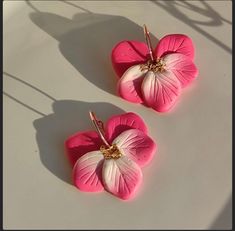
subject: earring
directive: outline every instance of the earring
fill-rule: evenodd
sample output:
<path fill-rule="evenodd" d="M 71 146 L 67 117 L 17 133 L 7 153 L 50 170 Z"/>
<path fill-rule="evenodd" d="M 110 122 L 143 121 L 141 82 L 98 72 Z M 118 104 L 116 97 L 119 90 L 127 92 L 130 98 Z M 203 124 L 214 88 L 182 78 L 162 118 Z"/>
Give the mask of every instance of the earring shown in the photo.
<path fill-rule="evenodd" d="M 126 100 L 135 103 L 141 103 L 159 112 L 166 112 L 171 109 L 178 99 L 183 88 L 189 85 L 195 78 L 198 74 L 198 70 L 193 62 L 194 56 L 194 48 L 192 40 L 188 36 L 181 34 L 171 34 L 167 35 L 161 39 L 154 50 L 153 50 L 149 32 L 144 24 L 144 32 L 146 43 L 135 41 L 121 41 L 113 48 L 111 57 L 114 70 L 119 78 L 117 86 L 119 95 Z"/>
<path fill-rule="evenodd" d="M 94 113 L 90 111 L 90 117 L 96 131 L 87 131 L 79 132 L 73 135 L 66 140 L 65 145 L 68 157 L 73 167 L 73 181 L 75 185 L 79 190 L 87 192 L 100 192 L 104 190 L 124 200 L 127 200 L 133 198 L 142 182 L 142 173 L 141 168 L 147 165 L 152 159 L 156 151 L 157 145 L 148 135 L 147 128 L 143 120 L 136 114 L 128 113 L 111 116 L 104 126 L 102 121 L 98 120 Z"/>

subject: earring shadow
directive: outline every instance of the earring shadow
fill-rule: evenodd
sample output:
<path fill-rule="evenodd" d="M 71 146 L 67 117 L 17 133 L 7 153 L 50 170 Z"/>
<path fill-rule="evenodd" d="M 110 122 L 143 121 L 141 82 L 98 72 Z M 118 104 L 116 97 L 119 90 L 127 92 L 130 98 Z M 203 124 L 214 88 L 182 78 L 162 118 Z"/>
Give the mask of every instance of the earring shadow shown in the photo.
<path fill-rule="evenodd" d="M 115 94 L 116 90 L 116 75 L 112 68 L 111 55 L 112 48 L 119 42 L 123 40 L 133 40 L 144 41 L 143 28 L 126 17 L 120 16 L 101 14 L 97 14 L 89 12 L 75 14 L 72 19 L 69 19 L 55 14 L 37 11 L 29 14 L 29 16 L 33 23 L 60 42 L 59 43 L 59 49 L 62 55 L 71 63 L 73 67 L 77 69 L 87 80 L 103 90 L 112 94 Z M 157 44 L 157 40 L 151 33 L 151 37 L 153 44 Z"/>
<path fill-rule="evenodd" d="M 78 131 L 85 130 L 93 129 L 93 127 L 89 117 L 89 110 L 95 111 L 98 117 L 105 122 L 111 115 L 124 113 L 124 111 L 117 107 L 109 103 L 102 102 L 92 103 L 84 102 L 80 101 L 66 100 L 61 100 L 59 101 L 55 101 L 52 106 L 54 113 L 43 117 L 39 119 L 35 120 L 33 124 L 36 130 L 36 139 L 39 149 L 40 159 L 43 165 L 53 174 L 60 179 L 70 184 L 71 184 L 71 167 L 65 153 L 64 143 L 67 138 L 71 135 Z"/>

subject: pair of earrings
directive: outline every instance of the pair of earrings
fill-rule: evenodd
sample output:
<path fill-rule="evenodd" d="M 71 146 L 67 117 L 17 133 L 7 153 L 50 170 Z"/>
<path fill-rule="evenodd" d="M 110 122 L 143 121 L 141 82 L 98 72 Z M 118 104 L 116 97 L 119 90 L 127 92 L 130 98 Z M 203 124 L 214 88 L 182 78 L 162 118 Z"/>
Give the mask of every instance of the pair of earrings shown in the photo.
<path fill-rule="evenodd" d="M 131 112 L 119 115 L 112 116 L 105 124 L 96 118 L 94 113 L 90 111 L 90 116 L 96 131 L 92 131 L 78 132 L 67 139 L 65 143 L 67 154 L 73 168 L 73 181 L 76 187 L 85 192 L 99 192 L 105 190 L 124 200 L 131 199 L 135 194 L 142 181 L 142 173 L 141 168 L 147 165 L 152 159 L 157 149 L 157 145 L 148 135 L 147 127 L 142 119 L 136 114 Z M 152 108 L 159 112 L 166 112 L 170 110 L 176 102 L 183 88 L 192 82 L 199 72 L 193 62 L 194 56 L 194 49 L 192 41 L 188 36 L 181 34 L 173 34 L 167 35 L 161 39 L 155 49 L 153 50 L 148 30 L 144 24 L 144 31 L 146 43 L 135 41 L 122 41 L 115 46 L 112 51 L 112 63 L 115 71 L 119 78 L 117 86 L 119 95 L 126 100 L 135 103 L 140 103 Z"/>

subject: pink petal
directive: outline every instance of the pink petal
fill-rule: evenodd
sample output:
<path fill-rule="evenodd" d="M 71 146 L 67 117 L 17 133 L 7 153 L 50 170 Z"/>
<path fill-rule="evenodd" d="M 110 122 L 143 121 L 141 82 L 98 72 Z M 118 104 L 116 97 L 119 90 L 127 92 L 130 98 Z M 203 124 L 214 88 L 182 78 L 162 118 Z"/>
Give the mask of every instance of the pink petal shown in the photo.
<path fill-rule="evenodd" d="M 112 142 L 116 144 L 122 154 L 125 155 L 137 163 L 141 167 L 145 166 L 146 165 L 152 160 L 153 156 L 156 151 L 157 146 L 153 140 L 143 132 L 139 130 L 135 129 L 132 129 L 125 131 L 118 136 L 118 137 Z"/>
<path fill-rule="evenodd" d="M 103 169 L 102 173 L 104 186 L 106 190 L 110 192 L 114 195 L 124 200 L 130 199 L 133 198 L 136 192 L 142 181 L 142 173 L 140 167 L 133 161 L 126 156 L 123 156 L 118 159 L 109 159 L 104 161 Z"/>
<path fill-rule="evenodd" d="M 94 151 L 86 154 L 79 158 L 74 166 L 73 171 L 73 175 L 74 183 L 76 187 L 83 191 L 90 192 L 98 192 L 103 191 L 102 176 L 102 169 L 104 158 L 103 159 L 103 154 L 99 151 Z"/>
<path fill-rule="evenodd" d="M 158 72 L 154 74 L 151 70 L 146 75 L 142 84 L 142 93 L 145 103 L 150 107 L 159 112 L 165 112 L 171 109 L 171 108 L 175 103 L 181 91 L 181 88 L 180 83 L 171 71 Z"/>
<path fill-rule="evenodd" d="M 112 144 L 113 139 L 117 137 L 119 135 L 124 131 L 131 129 L 137 129 L 142 131 L 147 134 L 147 128 L 144 122 L 141 117 L 140 118 L 137 114 L 130 112 L 128 113 L 127 113 L 119 115 L 115 115 L 109 118 L 109 119 L 106 124 L 105 129 L 105 136 Z"/>
<path fill-rule="evenodd" d="M 184 87 L 191 83 L 198 74 L 198 70 L 197 68 L 191 60 L 191 59 L 184 55 L 179 53 L 174 53 L 176 54 L 169 54 L 163 57 L 163 61 L 166 63 L 166 67 L 168 70 L 173 72 L 180 82 L 182 87 Z"/>
<path fill-rule="evenodd" d="M 102 141 L 96 131 L 86 131 L 84 132 L 79 132 L 69 137 L 65 142 L 65 146 L 67 155 L 70 162 L 72 166 L 76 163 L 77 159 L 86 153 L 91 152 L 89 151 L 99 150 L 100 146 L 103 144 Z"/>
<path fill-rule="evenodd" d="M 141 85 L 144 77 L 147 71 L 148 70 L 142 71 L 141 72 L 140 65 L 136 65 L 131 67 L 123 74 L 118 83 L 118 92 L 121 97 L 131 102 L 137 103 L 141 103 L 143 102 L 141 98 L 142 97 L 141 92 Z"/>
<path fill-rule="evenodd" d="M 119 77 L 121 77 L 128 68 L 134 65 L 146 62 L 148 55 L 148 50 L 147 46 L 144 42 L 134 41 L 122 41 L 116 45 L 113 49 L 112 51 L 112 55 L 111 55 L 113 67 Z"/>
<path fill-rule="evenodd" d="M 187 56 L 192 60 L 194 59 L 194 46 L 192 40 L 188 36 L 181 34 L 171 34 L 164 36 L 159 42 L 155 50 L 155 56 L 157 57 L 161 57 L 167 54 L 172 53 L 179 53 L 183 54 Z"/>

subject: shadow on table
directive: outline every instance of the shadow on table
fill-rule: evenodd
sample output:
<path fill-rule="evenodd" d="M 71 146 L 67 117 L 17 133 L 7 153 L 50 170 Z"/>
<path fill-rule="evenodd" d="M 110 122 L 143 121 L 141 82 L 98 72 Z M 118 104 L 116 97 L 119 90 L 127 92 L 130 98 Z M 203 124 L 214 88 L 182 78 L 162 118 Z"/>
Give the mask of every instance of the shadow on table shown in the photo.
<path fill-rule="evenodd" d="M 77 132 L 83 130 L 94 130 L 92 123 L 89 116 L 89 110 L 94 111 L 99 119 L 105 122 L 112 115 L 124 113 L 124 111 L 111 103 L 101 102 L 87 102 L 71 100 L 57 100 L 52 96 L 40 89 L 16 76 L 3 71 L 3 77 L 12 79 L 19 82 L 32 89 L 53 101 L 52 105 L 53 113 L 48 115 L 38 110 L 33 105 L 29 105 L 4 91 L 3 94 L 4 95 L 25 108 L 39 115 L 41 118 L 35 120 L 33 124 L 36 130 L 36 139 L 38 146 L 41 162 L 49 171 L 62 180 L 68 183 L 71 183 L 71 167 L 65 153 L 64 142 L 68 137 Z"/>
<path fill-rule="evenodd" d="M 200 7 L 196 5 L 192 2 L 181 0 L 183 1 L 159 1 L 151 0 L 156 6 L 160 7 L 170 14 L 176 18 L 189 26 L 204 36 L 229 53 L 232 53 L 232 49 L 210 34 L 205 30 L 204 30 L 200 27 L 197 25 L 214 26 L 219 26 L 223 24 L 223 22 L 227 23 L 231 25 L 233 23 L 228 20 L 224 18 L 217 12 L 205 1 L 200 1 L 201 7 Z M 180 9 L 187 9 L 187 11 L 195 12 L 203 17 L 201 20 L 194 20 L 189 17 L 187 13 L 187 15 Z M 204 16 L 208 18 L 208 20 L 203 20 Z"/>
<path fill-rule="evenodd" d="M 214 230 L 228 230 L 232 229 L 232 194 L 229 199 L 227 201 L 224 207 L 220 213 L 218 215 L 215 220 L 212 224 L 209 229 Z"/>
<path fill-rule="evenodd" d="M 94 111 L 97 115 L 102 121 L 106 121 L 111 115 L 124 113 L 124 111 L 117 107 L 109 103 L 101 102 L 92 103 L 79 101 L 67 100 L 58 100 L 60 101 L 55 101 L 52 105 L 54 113 L 43 117 L 34 121 L 34 126 L 36 129 L 36 138 L 40 154 L 40 158 L 43 165 L 56 176 L 67 183 L 71 183 L 71 167 L 65 153 L 64 142 L 68 137 L 76 132 L 83 130 L 94 130 L 92 123 L 89 116 L 89 110 Z"/>
<path fill-rule="evenodd" d="M 78 13 L 74 15 L 72 19 L 69 19 L 52 13 L 40 11 L 34 7 L 30 1 L 25 2 L 34 10 L 29 16 L 34 24 L 53 37 L 59 42 L 59 49 L 62 55 L 89 81 L 98 87 L 114 95 L 116 91 L 116 75 L 113 70 L 111 62 L 111 52 L 113 47 L 119 42 L 123 40 L 135 40 L 144 41 L 143 28 L 127 18 L 120 16 L 93 13 L 76 5 L 76 7 L 85 11 L 85 13 Z M 153 44 L 157 44 L 157 39 L 151 34 Z M 75 5 L 74 3 L 64 2 L 65 3 Z"/>

